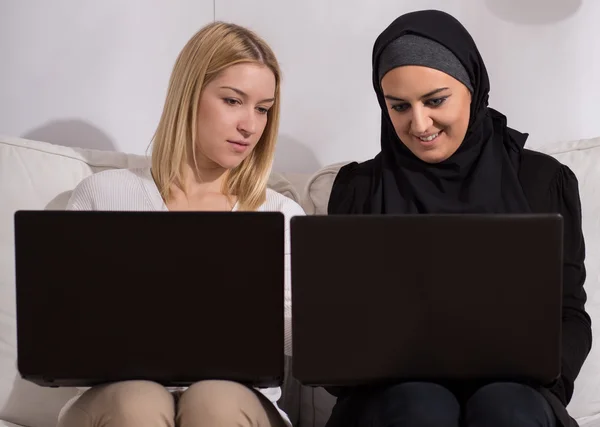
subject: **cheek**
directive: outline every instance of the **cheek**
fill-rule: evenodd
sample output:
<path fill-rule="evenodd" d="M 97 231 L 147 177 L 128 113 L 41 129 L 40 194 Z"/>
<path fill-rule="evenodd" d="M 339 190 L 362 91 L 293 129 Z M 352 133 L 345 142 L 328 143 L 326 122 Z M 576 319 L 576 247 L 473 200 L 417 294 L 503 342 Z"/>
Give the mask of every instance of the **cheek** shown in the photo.
<path fill-rule="evenodd" d="M 447 128 L 448 133 L 455 137 L 462 139 L 466 132 L 468 126 L 470 113 L 469 113 L 468 105 L 465 112 L 465 109 L 462 105 L 455 108 L 448 109 L 441 114 L 440 113 L 439 120 L 440 124 Z"/>
<path fill-rule="evenodd" d="M 469 113 L 467 112 L 466 114 L 462 114 L 458 117 L 457 117 L 455 125 L 455 129 L 453 133 L 454 136 L 457 140 L 459 145 L 461 144 L 465 137 L 468 128 L 469 118 Z"/>
<path fill-rule="evenodd" d="M 234 121 L 232 112 L 227 109 L 228 106 L 223 103 L 219 103 L 215 102 L 210 105 L 203 105 L 199 111 L 197 122 L 197 131 L 198 135 L 202 135 L 206 138 L 217 137 L 227 129 L 228 123 Z"/>
<path fill-rule="evenodd" d="M 268 123 L 268 119 L 267 115 L 263 115 L 256 112 L 256 116 L 254 118 L 254 127 L 255 131 L 249 138 L 252 144 L 257 145 L 263 135 Z"/>
<path fill-rule="evenodd" d="M 268 118 L 267 115 L 260 115 L 257 120 L 259 124 L 257 134 L 257 138 L 259 139 L 262 135 L 264 131 L 266 128 L 268 122 Z"/>

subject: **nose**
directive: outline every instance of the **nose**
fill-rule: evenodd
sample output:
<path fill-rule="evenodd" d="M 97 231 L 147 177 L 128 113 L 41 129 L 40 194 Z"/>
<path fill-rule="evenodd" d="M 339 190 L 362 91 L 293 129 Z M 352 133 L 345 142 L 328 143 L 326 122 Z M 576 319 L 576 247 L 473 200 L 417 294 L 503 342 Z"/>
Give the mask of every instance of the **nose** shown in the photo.
<path fill-rule="evenodd" d="M 424 108 L 414 107 L 412 108 L 411 127 L 411 132 L 417 135 L 421 134 L 427 131 L 433 123 L 432 119 L 428 115 Z"/>
<path fill-rule="evenodd" d="M 250 109 L 252 110 L 243 112 L 238 123 L 238 131 L 246 138 L 247 138 L 257 132 L 257 119 L 254 113 L 254 109 Z"/>

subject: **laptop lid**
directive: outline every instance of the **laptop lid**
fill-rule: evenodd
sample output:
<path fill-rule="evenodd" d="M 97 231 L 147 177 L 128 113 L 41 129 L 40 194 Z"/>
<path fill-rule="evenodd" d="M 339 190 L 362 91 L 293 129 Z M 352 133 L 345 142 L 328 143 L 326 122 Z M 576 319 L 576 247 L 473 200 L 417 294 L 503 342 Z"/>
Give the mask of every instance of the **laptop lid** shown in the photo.
<path fill-rule="evenodd" d="M 132 379 L 152 380 L 168 386 L 186 386 L 203 379 L 226 379 L 260 387 L 278 386 L 282 383 L 284 363 L 284 216 L 277 212 L 239 212 L 233 213 L 183 212 L 18 211 L 15 215 L 15 232 L 18 368 L 23 378 L 44 386 L 89 386 L 100 383 Z"/>
<path fill-rule="evenodd" d="M 406 380 L 532 380 L 547 384 L 560 374 L 562 282 L 562 217 L 558 215 L 349 215 L 295 217 L 291 222 L 294 376 L 303 384 L 329 386 L 359 385 Z"/>

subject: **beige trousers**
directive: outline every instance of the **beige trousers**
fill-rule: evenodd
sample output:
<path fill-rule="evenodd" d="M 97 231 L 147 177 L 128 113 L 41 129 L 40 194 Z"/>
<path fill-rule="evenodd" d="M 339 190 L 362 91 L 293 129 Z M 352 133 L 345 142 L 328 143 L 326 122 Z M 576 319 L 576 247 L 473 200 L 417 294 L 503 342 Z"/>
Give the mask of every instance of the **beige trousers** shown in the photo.
<path fill-rule="evenodd" d="M 285 427 L 285 423 L 276 408 L 267 398 L 256 391 L 235 382 L 223 381 L 204 381 L 194 384 L 181 394 L 173 394 L 157 383 L 145 381 L 126 381 L 91 388 L 81 395 L 59 420 L 58 427 L 205 427 Z"/>

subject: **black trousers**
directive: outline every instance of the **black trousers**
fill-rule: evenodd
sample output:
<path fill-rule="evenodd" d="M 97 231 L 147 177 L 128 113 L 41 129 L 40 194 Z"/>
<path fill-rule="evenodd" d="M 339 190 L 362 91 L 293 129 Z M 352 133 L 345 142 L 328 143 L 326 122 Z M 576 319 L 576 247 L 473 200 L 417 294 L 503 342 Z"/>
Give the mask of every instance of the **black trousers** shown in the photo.
<path fill-rule="evenodd" d="M 513 383 L 495 383 L 483 386 L 472 393 L 463 401 L 447 388 L 433 383 L 411 382 L 374 390 L 352 393 L 338 399 L 326 427 L 511 427 L 556 427 L 556 421 L 549 405 L 539 392 L 529 386 Z"/>

